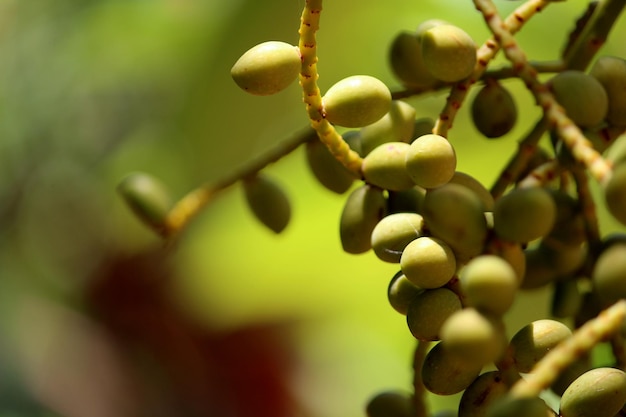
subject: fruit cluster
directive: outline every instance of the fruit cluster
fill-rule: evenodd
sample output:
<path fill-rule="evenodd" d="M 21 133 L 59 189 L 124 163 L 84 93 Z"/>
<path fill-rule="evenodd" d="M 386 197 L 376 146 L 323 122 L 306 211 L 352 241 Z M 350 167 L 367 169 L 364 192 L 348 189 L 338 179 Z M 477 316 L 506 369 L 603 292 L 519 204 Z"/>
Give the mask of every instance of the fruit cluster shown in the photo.
<path fill-rule="evenodd" d="M 338 226 L 343 250 L 354 255 L 372 250 L 381 261 L 399 265 L 388 287 L 389 304 L 407 319 L 408 330 L 418 342 L 415 358 L 415 393 L 384 392 L 372 397 L 367 405 L 368 417 L 428 416 L 422 389 L 441 396 L 463 392 L 457 416 L 512 416 L 611 417 L 626 412 L 626 354 L 622 321 L 626 313 L 626 234 L 601 235 L 588 182 L 589 175 L 600 184 L 606 207 L 619 223 L 626 224 L 626 59 L 614 56 L 594 57 L 626 3 L 615 0 L 592 1 L 576 23 L 558 62 L 531 65 L 513 36 L 525 22 L 552 2 L 545 0 L 526 0 L 509 18 L 501 19 L 492 0 L 473 0 L 493 35 L 481 47 L 461 28 L 439 19 L 423 22 L 413 31 L 399 32 L 389 47 L 389 64 L 403 90 L 393 92 L 381 81 L 369 75 L 354 75 L 338 81 L 323 94 L 317 86 L 317 59 L 315 34 L 319 27 L 322 0 L 307 0 L 302 16 L 299 46 L 279 41 L 264 42 L 244 53 L 231 69 L 232 78 L 243 90 L 256 95 L 276 94 L 299 78 L 311 126 L 286 148 L 282 147 L 242 172 L 212 187 L 198 189 L 176 204 L 169 203 L 157 179 L 138 173 L 124 180 L 119 190 L 138 215 L 152 227 L 170 237 L 217 192 L 241 180 L 249 206 L 260 221 L 277 233 L 287 226 L 290 216 L 289 201 L 276 182 L 261 172 L 263 167 L 303 143 L 309 168 L 323 186 L 338 194 L 348 193 Z M 457 153 L 448 138 L 452 123 L 472 87 L 478 88 L 469 110 L 477 131 L 489 140 L 503 136 L 515 126 L 518 110 L 513 96 L 500 81 L 507 76 L 521 78 L 543 112 L 490 190 L 471 174 L 457 171 Z M 520 290 L 553 286 L 552 317 L 532 322 L 508 338 L 504 318 Z M 426 91 L 450 91 L 445 107 L 436 119 L 420 116 L 403 98 L 417 96 Z M 604 340 L 613 345 L 614 367 L 594 367 L 589 350 Z M 548 388 L 561 398 L 558 410 L 551 409 L 539 395 Z M 505 69 L 489 70 L 490 61 L 501 50 L 511 65 Z M 547 82 L 538 81 L 538 72 L 554 73 Z M 549 151 L 538 145 L 544 135 L 551 141 Z"/>

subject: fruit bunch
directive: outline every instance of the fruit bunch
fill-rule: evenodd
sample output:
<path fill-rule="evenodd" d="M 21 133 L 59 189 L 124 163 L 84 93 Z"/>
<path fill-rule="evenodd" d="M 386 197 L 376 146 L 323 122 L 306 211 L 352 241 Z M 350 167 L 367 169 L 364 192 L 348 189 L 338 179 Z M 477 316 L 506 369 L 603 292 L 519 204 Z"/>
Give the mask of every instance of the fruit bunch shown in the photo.
<path fill-rule="evenodd" d="M 416 339 L 414 392 L 386 391 L 373 396 L 365 407 L 368 417 L 428 416 L 424 391 L 439 395 L 463 393 L 455 416 L 512 416 L 611 417 L 626 413 L 626 326 L 626 234 L 602 235 L 598 225 L 595 204 L 603 204 L 617 221 L 626 226 L 626 59 L 615 56 L 596 56 L 626 3 L 622 0 L 590 1 L 575 24 L 558 59 L 549 63 L 530 63 L 513 35 L 530 19 L 553 2 L 548 0 L 526 0 L 508 18 L 501 18 L 492 0 L 474 0 L 475 8 L 493 35 L 480 46 L 464 29 L 443 20 L 427 20 L 413 31 L 398 32 L 388 48 L 389 64 L 401 88 L 395 91 L 373 76 L 358 74 L 344 78 L 322 93 L 317 84 L 317 34 L 323 1 L 307 0 L 302 14 L 298 46 L 280 41 L 263 42 L 244 53 L 231 69 L 232 79 L 246 92 L 257 95 L 276 94 L 299 78 L 310 126 L 281 146 L 220 183 L 198 188 L 173 205 L 157 180 L 145 174 L 134 174 L 122 182 L 119 190 L 141 219 L 168 238 L 175 235 L 218 192 L 241 181 L 249 206 L 260 221 L 277 234 L 287 226 L 291 213 L 288 199 L 275 180 L 260 171 L 300 145 L 305 146 L 308 167 L 323 186 L 335 193 L 347 195 L 338 226 L 343 249 L 351 255 L 372 251 L 381 261 L 398 265 L 398 271 L 390 280 L 387 296 L 391 307 L 405 317 L 410 334 Z M 473 88 L 477 90 L 468 108 L 478 133 L 493 141 L 511 131 L 517 120 L 516 100 L 501 81 L 506 78 L 521 79 L 541 110 L 541 115 L 490 189 L 469 173 L 458 171 L 452 124 Z M 550 286 L 553 293 L 550 317 L 530 323 L 509 338 L 504 319 L 517 296 L 525 290 Z M 419 115 L 405 99 L 434 91 L 448 92 L 447 102 L 439 115 Z M 614 361 L 611 367 L 594 365 L 589 351 L 606 340 L 611 343 Z M 493 70 L 490 63 L 499 51 L 505 55 L 510 66 Z M 547 405 L 541 394 L 549 390 L 561 398 L 557 407 Z M 601 197 L 593 199 L 588 178 L 598 183 Z M 552 75 L 540 82 L 539 73 Z M 539 146 L 543 138 L 550 148 Z"/>

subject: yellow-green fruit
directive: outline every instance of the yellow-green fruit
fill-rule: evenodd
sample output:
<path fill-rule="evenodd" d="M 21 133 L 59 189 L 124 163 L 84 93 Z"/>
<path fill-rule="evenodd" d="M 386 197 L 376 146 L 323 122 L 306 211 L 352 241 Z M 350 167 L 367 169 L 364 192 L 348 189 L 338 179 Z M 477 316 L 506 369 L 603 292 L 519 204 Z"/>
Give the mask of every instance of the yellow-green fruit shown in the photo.
<path fill-rule="evenodd" d="M 421 43 L 417 33 L 406 31 L 402 31 L 395 36 L 390 46 L 389 53 L 389 61 L 393 74 L 405 85 L 411 87 L 424 87 L 434 85 L 437 81 L 426 68 L 423 61 Z"/>
<path fill-rule="evenodd" d="M 590 128 L 598 125 L 603 121 L 607 114 L 608 110 L 608 96 L 601 83 L 595 78 L 581 71 L 573 70 L 568 70 L 560 73 L 553 77 L 548 83 L 548 85 L 556 99 L 564 108 L 568 116 L 577 126 Z"/>
<path fill-rule="evenodd" d="M 482 312 L 496 316 L 502 316 L 511 307 L 518 289 L 518 280 L 516 272 L 508 262 L 495 255 L 480 255 L 470 260 L 460 272 L 460 277 L 462 292 L 466 296 L 467 304 Z"/>
<path fill-rule="evenodd" d="M 576 379 L 572 383 L 565 391 L 562 396 L 560 403 L 560 417 L 614 417 L 622 408 L 626 400 L 626 373 L 619 369 L 606 368 L 597 368 L 586 372 Z"/>
<path fill-rule="evenodd" d="M 421 213 L 421 206 L 425 195 L 425 191 L 419 187 L 415 186 L 407 190 L 397 191 L 389 190 L 387 200 L 389 213 L 407 212 L 412 213 Z"/>
<path fill-rule="evenodd" d="M 620 57 L 610 56 L 602 56 L 595 62 L 590 71 L 590 75 L 597 79 L 603 85 L 608 97 L 608 111 L 606 119 L 611 125 L 621 127 L 626 127 L 626 60 Z"/>
<path fill-rule="evenodd" d="M 414 184 L 406 171 L 405 162 L 407 154 L 411 145 L 403 142 L 388 142 L 380 145 L 372 151 L 363 159 L 362 168 L 363 177 L 368 183 L 387 190 L 400 191 L 412 188 Z"/>
<path fill-rule="evenodd" d="M 298 77 L 301 69 L 301 59 L 298 47 L 279 41 L 268 41 L 255 46 L 247 51 L 239 58 L 231 69 L 231 76 L 238 86 L 249 93 L 256 95 L 269 95 L 274 94 L 286 88 Z"/>
<path fill-rule="evenodd" d="M 623 225 L 626 225 L 626 163 L 622 162 L 613 167 L 613 171 L 608 181 L 603 185 L 603 189 L 606 206 L 612 216 Z"/>
<path fill-rule="evenodd" d="M 552 230 L 556 217 L 556 206 L 554 200 L 545 189 L 537 187 L 531 188 L 516 188 L 496 201 L 494 208 L 494 229 L 497 235 L 503 239 L 514 242 L 523 243 L 529 242 L 546 235 Z"/>
<path fill-rule="evenodd" d="M 435 188 L 445 184 L 453 177 L 456 167 L 456 154 L 453 147 L 447 139 L 439 135 L 433 134 L 427 134 L 418 138 L 411 143 L 406 154 L 406 171 L 415 184 L 424 188 Z"/>
<path fill-rule="evenodd" d="M 416 296 L 423 292 L 423 290 L 417 287 L 409 281 L 403 273 L 400 271 L 394 275 L 388 286 L 387 294 L 390 305 L 398 312 L 403 315 L 406 315 L 410 304 Z"/>
<path fill-rule="evenodd" d="M 474 177 L 466 173 L 458 171 L 455 171 L 452 177 L 449 182 L 459 184 L 465 186 L 471 190 L 480 198 L 483 203 L 485 211 L 489 212 L 493 210 L 494 205 L 494 201 L 493 197 L 489 191 L 483 184 Z"/>
<path fill-rule="evenodd" d="M 525 264 L 525 273 L 521 285 L 521 289 L 534 289 L 542 287 L 551 283 L 558 279 L 558 275 L 552 266 L 552 260 L 547 256 L 547 252 L 536 247 L 524 249 L 526 263 Z"/>
<path fill-rule="evenodd" d="M 168 189 L 163 183 L 156 178 L 148 174 L 138 172 L 127 175 L 118 185 L 117 190 L 131 209 L 139 219 L 149 226 L 157 230 L 163 229 L 168 213 L 173 206 L 173 202 Z"/>
<path fill-rule="evenodd" d="M 364 155 L 368 155 L 373 149 L 384 143 L 391 142 L 404 142 L 409 143 L 413 137 L 416 112 L 413 106 L 403 101 L 395 100 L 391 103 L 390 110 L 379 120 L 369 125 L 363 127 L 360 131 L 362 151 Z"/>
<path fill-rule="evenodd" d="M 410 417 L 414 416 L 413 402 L 410 393 L 395 390 L 393 391 L 385 391 L 377 394 L 368 400 L 366 407 L 366 413 L 367 417 Z"/>
<path fill-rule="evenodd" d="M 446 288 L 437 288 L 435 289 L 426 289 L 415 297 L 409 305 L 406 316 L 408 328 L 416 339 L 424 341 L 430 341 L 439 340 L 441 327 L 448 317 L 457 311 L 462 310 L 461 302 L 457 294 Z"/>
<path fill-rule="evenodd" d="M 487 234 L 487 223 L 484 213 L 484 206 L 480 198 L 471 189 L 459 184 L 448 183 L 440 187 L 427 191 L 422 207 L 422 214 L 430 231 L 433 236 L 442 240 L 452 248 L 458 261 L 462 263 L 481 253 L 483 249 Z"/>
<path fill-rule="evenodd" d="M 471 383 L 465 390 L 460 400 L 458 412 L 458 417 L 484 417 L 492 404 L 498 399 L 503 397 L 508 391 L 508 387 L 505 380 L 499 371 L 490 371 L 482 374 Z"/>
<path fill-rule="evenodd" d="M 427 134 L 431 134 L 435 125 L 435 121 L 429 117 L 419 118 L 419 119 L 415 120 L 412 141 L 422 136 Z"/>
<path fill-rule="evenodd" d="M 591 369 L 592 367 L 590 355 L 585 355 L 570 365 L 558 375 L 550 388 L 550 390 L 559 396 L 562 396 L 563 394 L 571 384 L 575 380 L 580 376 Z"/>
<path fill-rule="evenodd" d="M 491 79 L 487 79 L 485 84 L 479 91 L 473 100 L 471 110 L 473 122 L 479 132 L 488 138 L 497 138 L 502 136 L 509 132 L 513 127 L 517 119 L 517 108 L 515 102 L 511 93 L 496 80 Z"/>
<path fill-rule="evenodd" d="M 544 400 L 538 397 L 513 397 L 507 394 L 496 399 L 490 407 L 484 417 L 556 417 L 556 415 L 547 405 Z"/>
<path fill-rule="evenodd" d="M 478 376 L 482 368 L 481 364 L 462 360 L 447 350 L 443 343 L 437 343 L 428 353 L 424 361 L 422 369 L 422 377 L 424 385 L 430 392 L 440 395 L 452 395 L 460 392 L 467 388 Z"/>
<path fill-rule="evenodd" d="M 543 358 L 547 353 L 572 335 L 571 330 L 565 325 L 555 320 L 545 319 L 541 319 L 533 322 L 525 326 L 514 335 L 510 342 L 510 347 L 513 353 L 513 358 L 519 372 L 526 373 L 530 372 L 537 362 Z"/>
<path fill-rule="evenodd" d="M 439 80 L 446 82 L 456 82 L 466 78 L 472 73 L 476 63 L 476 45 L 472 38 L 464 31 L 459 27 L 452 25 L 438 25 L 424 32 L 421 37 L 422 53 L 424 63 L 432 75 Z"/>
<path fill-rule="evenodd" d="M 582 215 L 582 209 L 580 203 L 575 198 L 563 191 L 550 189 L 548 190 L 555 202 L 556 208 L 556 213 L 555 222 L 552 229 L 547 237 L 556 240 L 561 243 L 569 245 L 578 245 L 584 243 L 587 239 L 584 219 Z"/>
<path fill-rule="evenodd" d="M 456 260 L 450 247 L 440 239 L 424 236 L 413 240 L 407 244 L 402 253 L 400 260 L 401 269 L 409 281 L 421 288 L 438 288 L 443 286 L 452 278 L 456 271 Z"/>
<path fill-rule="evenodd" d="M 371 243 L 374 251 L 378 258 L 386 262 L 395 263 L 399 263 L 403 251 L 410 242 L 422 236 L 424 227 L 422 215 L 414 213 L 396 213 L 385 216 L 375 227 L 371 236 Z"/>
<path fill-rule="evenodd" d="M 315 177 L 325 188 L 338 194 L 343 194 L 350 188 L 356 178 L 347 168 L 332 155 L 326 146 L 317 138 L 306 143 L 306 158 L 309 168 Z"/>
<path fill-rule="evenodd" d="M 384 83 L 375 77 L 364 75 L 355 75 L 343 79 L 330 87 L 322 99 L 325 117 L 331 123 L 346 127 L 362 127 L 374 123 L 385 115 L 390 109 L 392 100 L 390 91 Z"/>
<path fill-rule="evenodd" d="M 440 338 L 446 349 L 453 354 L 466 361 L 480 363 L 484 365 L 495 362 L 502 354 L 506 346 L 504 336 L 493 321 L 473 308 L 469 307 L 458 311 L 452 314 L 443 324 L 440 333 Z"/>
<path fill-rule="evenodd" d="M 260 174 L 243 180 L 243 186 L 245 197 L 249 207 L 255 215 L 263 224 L 276 233 L 280 233 L 288 225 L 291 215 L 291 205 L 283 189 L 272 179 L 265 175 Z"/>
<path fill-rule="evenodd" d="M 340 220 L 340 237 L 343 249 L 347 253 L 355 254 L 364 253 L 371 249 L 371 235 L 376 225 L 386 214 L 386 202 L 382 189 L 365 184 L 353 190 L 349 195 L 344 205 Z"/>
<path fill-rule="evenodd" d="M 598 257 L 592 272 L 592 283 L 594 291 L 597 295 L 603 305 L 610 305 L 618 300 L 626 297 L 626 276 L 624 271 L 626 271 L 626 243 L 621 243 L 617 242 L 604 249 Z"/>
<path fill-rule="evenodd" d="M 494 245 L 493 242 L 489 245 L 485 254 L 493 254 L 507 261 L 513 268 L 516 274 L 518 285 L 522 284 L 525 275 L 526 267 L 526 259 L 524 251 L 521 244 L 517 243 L 504 241 L 500 240 L 496 240 Z"/>

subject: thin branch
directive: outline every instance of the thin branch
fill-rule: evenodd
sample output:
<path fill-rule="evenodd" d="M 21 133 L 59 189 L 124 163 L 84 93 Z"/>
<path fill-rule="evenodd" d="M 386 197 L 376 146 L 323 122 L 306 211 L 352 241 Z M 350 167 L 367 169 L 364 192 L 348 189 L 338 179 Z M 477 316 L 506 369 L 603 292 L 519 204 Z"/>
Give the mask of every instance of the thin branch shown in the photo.
<path fill-rule="evenodd" d="M 426 389 L 423 382 L 422 375 L 422 369 L 427 352 L 431 342 L 420 341 L 418 340 L 413 359 L 413 375 L 414 373 L 413 382 L 414 392 L 413 397 L 414 417 L 426 417 L 429 415 L 426 403 Z"/>

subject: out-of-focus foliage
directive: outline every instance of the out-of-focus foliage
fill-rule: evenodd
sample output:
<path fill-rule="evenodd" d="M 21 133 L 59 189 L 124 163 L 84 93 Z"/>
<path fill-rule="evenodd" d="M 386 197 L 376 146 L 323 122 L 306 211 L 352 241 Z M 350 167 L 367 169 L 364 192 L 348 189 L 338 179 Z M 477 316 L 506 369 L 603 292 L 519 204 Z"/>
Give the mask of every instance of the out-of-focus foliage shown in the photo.
<path fill-rule="evenodd" d="M 353 256 L 342 253 L 338 235 L 338 221 L 343 199 L 322 189 L 308 172 L 300 150 L 269 168 L 291 193 L 295 218 L 281 236 L 269 235 L 246 210 L 239 186 L 228 191 L 195 222 L 176 246 L 162 249 L 160 241 L 132 216 L 114 190 L 118 182 L 128 171 L 147 171 L 163 180 L 178 197 L 201 182 L 220 178 L 307 123 L 297 84 L 272 97 L 248 97 L 230 80 L 229 68 L 246 49 L 267 39 L 296 43 L 302 1 L 204 0 L 7 0 L 0 3 L 0 415 L 91 417 L 252 415 L 245 405 L 255 408 L 255 416 L 362 416 L 366 397 L 385 387 L 411 387 L 410 355 L 414 342 L 403 319 L 386 303 L 386 285 L 397 270 L 370 255 Z M 366 4 L 338 0 L 326 3 L 319 36 L 320 84 L 325 89 L 344 76 L 366 73 L 395 86 L 386 62 L 386 49 L 398 30 L 412 29 L 427 18 L 441 18 L 462 26 L 479 44 L 489 35 L 470 2 L 391 0 Z M 518 99 L 521 114 L 516 127 L 500 143 L 484 143 L 463 114 L 450 134 L 459 155 L 459 168 L 489 183 L 538 113 L 520 82 L 507 83 Z M 517 39 L 535 59 L 553 59 L 561 44 L 544 42 L 557 34 L 564 40 L 579 8 L 572 2 L 553 5 L 527 26 Z M 421 117 L 435 117 L 446 97 L 438 94 L 412 101 Z M 626 37 L 623 23 L 615 29 L 614 38 Z M 503 13 L 516 5 L 501 1 Z M 544 296 L 532 294 L 529 304 Z M 524 300 L 513 307 L 523 312 Z M 624 45 L 608 44 L 607 51 Z"/>

